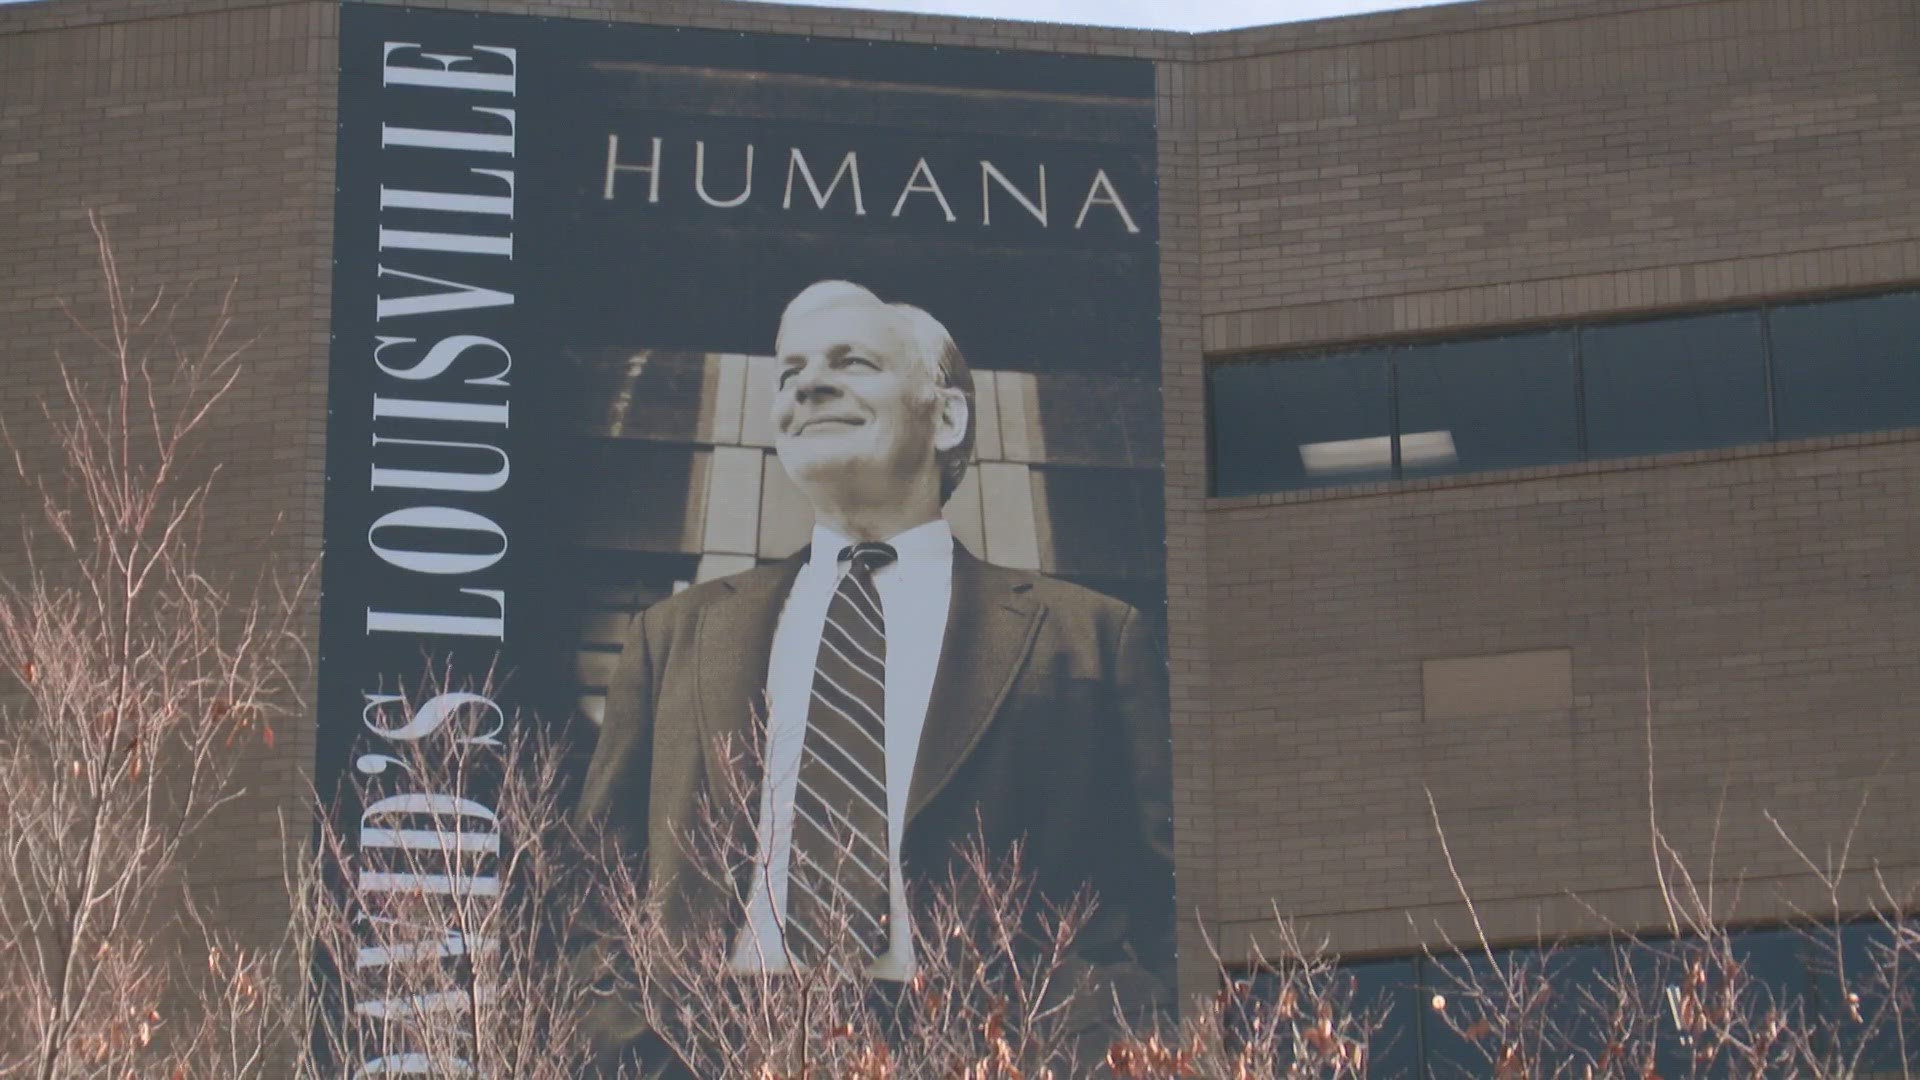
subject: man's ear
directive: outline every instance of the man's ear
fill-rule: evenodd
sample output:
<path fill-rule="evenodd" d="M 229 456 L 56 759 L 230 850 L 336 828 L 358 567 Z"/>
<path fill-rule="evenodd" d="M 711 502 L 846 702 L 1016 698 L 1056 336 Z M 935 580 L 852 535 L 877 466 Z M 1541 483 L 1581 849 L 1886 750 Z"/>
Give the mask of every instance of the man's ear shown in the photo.
<path fill-rule="evenodd" d="M 964 441 L 970 420 L 970 408 L 965 392 L 954 387 L 941 387 L 937 389 L 939 405 L 934 442 L 935 450 L 945 452 L 955 449 Z"/>

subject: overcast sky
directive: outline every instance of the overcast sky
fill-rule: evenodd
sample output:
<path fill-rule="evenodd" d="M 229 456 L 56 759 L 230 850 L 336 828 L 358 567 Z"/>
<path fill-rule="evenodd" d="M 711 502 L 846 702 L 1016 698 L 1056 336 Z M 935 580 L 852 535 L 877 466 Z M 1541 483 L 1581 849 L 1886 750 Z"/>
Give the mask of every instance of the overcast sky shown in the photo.
<path fill-rule="evenodd" d="M 1082 24 L 1201 31 L 1316 19 L 1466 0 L 806 0 L 812 5 L 1031 20 Z M 788 3 L 796 0 L 763 0 L 763 2 Z M 23 0 L 0 0 L 1 5 Z M 62 0 L 37 0 L 46 4 Z"/>
<path fill-rule="evenodd" d="M 1465 0 L 804 0 L 822 6 L 961 15 L 1098 25 L 1202 31 L 1316 19 Z M 762 0 L 766 2 L 791 3 L 800 0 Z"/>

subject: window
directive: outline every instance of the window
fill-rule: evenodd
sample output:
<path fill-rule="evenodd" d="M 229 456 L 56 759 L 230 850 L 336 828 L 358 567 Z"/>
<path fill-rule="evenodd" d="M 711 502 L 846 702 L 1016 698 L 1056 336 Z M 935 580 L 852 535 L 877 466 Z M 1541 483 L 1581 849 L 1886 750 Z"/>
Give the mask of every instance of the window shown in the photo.
<path fill-rule="evenodd" d="M 1573 334 L 1565 331 L 1404 350 L 1396 360 L 1400 432 L 1405 476 L 1485 471 L 1576 460 L 1580 457 Z"/>
<path fill-rule="evenodd" d="M 1428 961 L 1420 957 L 1404 956 L 1377 960 L 1359 960 L 1339 965 L 1329 989 L 1332 999 L 1344 1005 L 1343 1021 L 1353 1020 L 1374 1031 L 1368 1041 L 1367 1075 L 1386 1077 L 1419 1077 L 1426 1052 L 1421 1026 L 1425 1022 L 1422 1006 L 1421 972 Z M 1253 974 L 1251 983 L 1256 1009 L 1274 1009 L 1285 980 L 1281 974 L 1267 969 Z M 1221 1014 L 1228 1040 L 1245 1037 L 1245 1024 L 1260 1013 L 1240 1013 L 1230 1009 Z"/>
<path fill-rule="evenodd" d="M 1369 1075 L 1389 1077 L 1417 1075 L 1424 1054 L 1422 1037 L 1417 1027 L 1422 1018 L 1420 988 L 1416 963 L 1410 956 L 1390 959 L 1359 961 L 1344 965 L 1344 970 L 1354 977 L 1352 1004 L 1361 1016 L 1380 1018 L 1381 1027 L 1370 1043 Z"/>
<path fill-rule="evenodd" d="M 1267 362 L 1222 365 L 1211 372 L 1215 485 L 1218 494 L 1240 494 L 1382 479 L 1392 476 L 1391 415 L 1387 362 L 1381 349 L 1364 352 Z"/>
<path fill-rule="evenodd" d="M 1353 1015 L 1381 1021 L 1370 1041 L 1370 1075 L 1418 1077 L 1484 1076 L 1488 1074 L 1487 1052 L 1496 1048 L 1477 1033 L 1476 1022 L 1483 1014 L 1470 991 L 1500 986 L 1496 968 L 1536 1004 L 1535 1034 L 1550 1030 L 1549 1045 L 1558 1052 L 1599 1056 L 1607 1044 L 1607 1004 L 1615 986 L 1630 985 L 1656 1008 L 1651 1035 L 1660 1076 L 1683 1076 L 1695 1066 L 1694 1049 L 1676 1023 L 1669 988 L 1677 988 L 1687 963 L 1701 946 L 1696 938 L 1585 941 L 1542 948 L 1471 949 L 1459 954 L 1359 960 L 1339 966 L 1351 979 Z M 1890 968 L 1884 955 L 1893 938 L 1884 924 L 1872 920 L 1850 924 L 1732 931 L 1727 942 L 1746 979 L 1740 998 L 1757 1020 L 1775 1006 L 1816 1035 L 1833 1035 L 1862 1050 L 1864 1068 L 1896 1071 L 1902 1066 L 1899 1040 L 1892 1026 L 1892 1005 L 1879 988 Z M 1849 971 L 1847 988 L 1862 995 L 1860 1021 L 1849 1018 L 1840 988 L 1837 960 Z M 1253 977 L 1257 998 L 1269 1008 L 1276 999 L 1278 979 L 1270 973 Z M 1920 976 L 1901 969 L 1904 993 L 1920 987 Z M 1704 1075 L 1732 1076 L 1724 1057 Z M 1911 1023 L 1913 997 L 1900 1003 Z"/>
<path fill-rule="evenodd" d="M 1914 1005 L 1920 998 L 1920 972 L 1909 962 L 1895 964 L 1891 951 L 1900 947 L 1893 927 L 1876 919 L 1810 930 L 1804 948 L 1813 982 L 1813 996 L 1820 1020 L 1843 1031 L 1858 1033 L 1861 1074 L 1901 1075 L 1907 1060 L 1898 1019 L 1911 1028 Z M 1915 926 L 1910 922 L 1900 929 L 1903 934 L 1912 934 Z M 1908 1030 L 1904 1041 L 1911 1042 L 1915 1036 Z M 1855 1001 L 1847 1001 L 1847 994 L 1857 995 Z"/>
<path fill-rule="evenodd" d="M 1892 295 L 1560 329 L 1471 340 L 1220 363 L 1208 370 L 1215 494 L 1228 496 L 1376 480 L 1500 470 L 1583 460 L 1754 444 L 1776 439 L 1920 426 L 1920 291 Z"/>
<path fill-rule="evenodd" d="M 1759 312 L 1740 312 L 1589 328 L 1581 331 L 1581 354 L 1588 453 L 1590 457 L 1630 456 L 1763 442 L 1769 437 L 1765 352 Z"/>
<path fill-rule="evenodd" d="M 1770 321 L 1780 438 L 1896 428 L 1920 424 L 1920 292 L 1899 295 L 1799 305 L 1770 312 Z"/>

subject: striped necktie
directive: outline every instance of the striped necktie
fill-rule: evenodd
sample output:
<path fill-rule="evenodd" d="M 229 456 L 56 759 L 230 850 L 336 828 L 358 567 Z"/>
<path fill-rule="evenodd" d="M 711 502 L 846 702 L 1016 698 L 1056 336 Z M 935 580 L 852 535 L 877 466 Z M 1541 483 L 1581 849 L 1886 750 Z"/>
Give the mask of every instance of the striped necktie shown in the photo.
<path fill-rule="evenodd" d="M 884 614 L 872 573 L 898 558 L 895 549 L 883 543 L 861 543 L 840 552 L 849 565 L 830 602 L 821 637 L 795 794 L 787 906 L 786 944 L 795 959 L 807 965 L 840 951 L 841 942 L 848 942 L 868 961 L 888 949 L 890 904 L 885 725 L 886 636 Z"/>

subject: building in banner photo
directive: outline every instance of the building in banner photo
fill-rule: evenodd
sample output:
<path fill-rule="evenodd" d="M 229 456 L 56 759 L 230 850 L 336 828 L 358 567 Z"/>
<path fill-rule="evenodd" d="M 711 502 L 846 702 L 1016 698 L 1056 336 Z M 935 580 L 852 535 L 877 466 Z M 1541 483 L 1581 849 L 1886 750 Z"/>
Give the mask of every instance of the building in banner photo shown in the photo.
<path fill-rule="evenodd" d="M 362 785 L 367 804 L 329 803 L 358 845 L 358 890 L 418 890 L 404 846 L 422 805 L 490 822 L 487 791 L 423 788 L 401 765 L 410 746 L 536 730 L 561 740 L 566 813 L 647 859 L 647 893 L 726 921 L 725 962 L 750 973 L 848 948 L 884 984 L 915 971 L 912 895 L 971 830 L 1002 852 L 1021 842 L 1045 900 L 1091 888 L 1101 905 L 1073 960 L 1140 1012 L 1208 1000 L 1277 944 L 1276 911 L 1330 950 L 1383 1025 L 1368 1058 L 1382 1076 L 1471 1072 L 1483 1049 L 1431 1006 L 1498 960 L 1550 962 L 1585 1000 L 1622 934 L 1673 935 L 1653 829 L 1705 887 L 1758 989 L 1846 1025 L 1833 957 L 1860 971 L 1916 910 L 1920 677 L 1920 6 L 1905 0 L 1485 0 L 1190 35 L 711 0 L 40 0 L 0 6 L 0 417 L 27 463 L 43 457 L 36 401 L 63 393 L 55 359 L 92 355 L 65 315 L 98 294 L 88 209 L 108 223 L 126 280 L 232 298 L 245 367 L 195 460 L 220 466 L 201 549 L 213 571 L 247 583 L 288 553 L 324 579 L 289 651 L 314 655 L 308 723 L 281 725 L 189 869 L 248 941 L 285 930 L 281 827 L 319 791 Z M 743 775 L 751 788 L 732 822 L 756 841 L 753 871 L 703 893 L 670 840 L 693 806 Z M 645 1042 L 613 999 L 590 1019 L 609 1058 Z M 5 521 L 40 508 L 11 468 L 0 479 Z M 0 544 L 0 575 L 23 581 L 25 548 Z M 1665 1013 L 1659 1066 L 1688 1054 Z M 1876 1070 L 1911 1064 L 1875 1042 Z"/>
<path fill-rule="evenodd" d="M 424 652 L 450 683 L 504 672 L 487 708 L 559 723 L 578 734 L 578 818 L 644 855 L 669 919 L 732 909 L 735 964 L 778 969 L 827 956 L 829 897 L 846 906 L 859 955 L 877 978 L 905 982 L 916 968 L 909 893 L 944 879 L 976 834 L 997 857 L 1022 850 L 1041 911 L 1090 889 L 1100 906 L 1074 947 L 1102 987 L 1136 1014 L 1173 1003 L 1173 884 L 1160 444 L 1154 73 L 1146 63 L 448 15 L 349 5 L 343 12 L 330 438 L 329 486 L 323 623 L 321 788 L 356 761 L 385 776 L 394 741 L 429 738 L 435 726 L 398 720 Z M 734 895 L 699 892 L 680 839 L 744 750 L 756 766 L 756 870 Z M 591 1022 L 611 1054 L 645 1034 L 628 1003 L 609 1000 Z"/>

